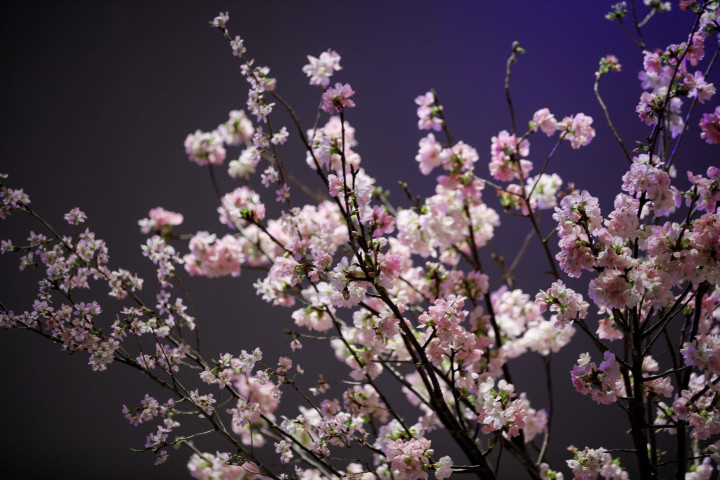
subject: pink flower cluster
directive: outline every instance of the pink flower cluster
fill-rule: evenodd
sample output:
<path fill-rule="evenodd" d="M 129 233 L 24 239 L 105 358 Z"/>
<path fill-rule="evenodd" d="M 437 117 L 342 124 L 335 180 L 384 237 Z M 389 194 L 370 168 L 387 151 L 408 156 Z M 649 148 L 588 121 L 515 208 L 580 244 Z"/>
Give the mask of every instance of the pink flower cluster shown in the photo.
<path fill-rule="evenodd" d="M 575 115 L 563 118 L 563 120 L 557 123 L 557 129 L 565 132 L 565 140 L 570 141 L 572 149 L 577 149 L 583 146 L 588 146 L 595 136 L 595 131 L 591 126 L 593 122 L 592 118 L 581 113 Z"/>
<path fill-rule="evenodd" d="M 625 396 L 625 389 L 619 365 L 614 356 L 611 352 L 607 351 L 604 354 L 604 359 L 599 366 L 590 360 L 590 355 L 586 353 L 581 355 L 571 372 L 571 377 L 573 385 L 578 392 L 584 395 L 590 394 L 591 398 L 599 404 L 609 404 L 615 402 L 619 396 Z"/>
<path fill-rule="evenodd" d="M 423 438 L 404 440 L 400 439 L 388 442 L 385 448 L 384 453 L 390 465 L 393 474 L 400 480 L 408 480 L 427 479 L 427 470 L 431 464 L 430 459 L 433 453 L 430 440 Z"/>
<path fill-rule="evenodd" d="M 201 230 L 189 242 L 190 253 L 186 254 L 183 259 L 186 271 L 191 275 L 199 275 L 212 278 L 227 275 L 240 276 L 241 267 L 245 259 L 245 255 L 242 243 L 235 237 L 231 235 L 226 235 L 219 239 L 215 235 Z"/>
<path fill-rule="evenodd" d="M 670 178 L 667 172 L 660 168 L 660 159 L 656 157 L 651 158 L 646 154 L 642 154 L 634 158 L 630 169 L 622 178 L 622 190 L 636 197 L 642 194 L 650 202 L 650 206 L 658 216 L 666 216 L 675 211 L 680 200 L 678 190 L 670 185 Z"/>
<path fill-rule="evenodd" d="M 198 480 L 214 480 L 220 478 L 224 480 L 269 480 L 271 477 L 260 475 L 260 471 L 256 465 L 250 462 L 246 462 L 241 465 L 236 465 L 232 463 L 233 454 L 222 452 L 217 452 L 213 454 L 205 452 L 201 454 L 194 453 L 189 460 L 187 467 L 192 477 Z"/>
<path fill-rule="evenodd" d="M 355 93 L 349 84 L 336 83 L 335 87 L 328 88 L 322 95 L 322 108 L 326 113 L 343 112 L 344 108 L 350 108 L 355 107 L 355 102 L 349 98 Z"/>
<path fill-rule="evenodd" d="M 256 192 L 247 187 L 242 186 L 224 195 L 221 200 L 221 206 L 217 208 L 220 215 L 220 222 L 226 225 L 232 229 L 237 229 L 244 226 L 248 223 L 259 221 L 264 219 L 266 210 L 264 205 L 260 200 L 260 195 Z"/>
<path fill-rule="evenodd" d="M 196 132 L 187 136 L 184 144 L 186 153 L 191 161 L 201 166 L 208 165 L 218 165 L 222 164 L 226 156 L 226 151 L 223 144 L 223 139 L 217 131 L 209 132 L 203 132 L 197 129 Z"/>
<path fill-rule="evenodd" d="M 703 114 L 699 123 L 701 130 L 701 138 L 705 140 L 707 143 L 712 144 L 720 143 L 720 106 L 718 106 L 713 113 L 707 113 Z"/>
<path fill-rule="evenodd" d="M 684 131 L 684 120 L 681 110 L 684 97 L 695 98 L 701 103 L 709 101 L 716 92 L 715 85 L 707 82 L 702 71 L 689 72 L 688 65 L 696 66 L 705 55 L 704 43 L 707 33 L 701 27 L 690 39 L 690 43 L 671 44 L 665 50 L 645 51 L 644 68 L 639 75 L 643 92 L 636 110 L 641 120 L 648 125 L 656 125 L 660 120 L 660 112 L 664 113 L 663 119 L 672 137 L 676 137 Z M 702 132 L 700 136 L 711 144 L 714 138 L 712 130 L 712 116 L 704 117 L 700 123 Z M 706 18 L 705 23 L 713 22 L 711 18 Z"/>
<path fill-rule="evenodd" d="M 244 110 L 231 110 L 227 121 L 219 125 L 216 130 L 223 140 L 225 144 L 235 146 L 246 144 L 253 138 L 254 128 L 251 121 L 246 115 Z"/>
<path fill-rule="evenodd" d="M 709 378 L 705 375 L 698 375 L 693 372 L 690 377 L 689 388 L 683 390 L 675 399 L 672 405 L 672 409 L 668 409 L 672 414 L 675 421 L 685 421 L 691 426 L 690 437 L 705 440 L 716 434 L 720 433 L 720 409 L 717 403 L 717 393 L 716 388 L 705 388 L 705 382 Z"/>
<path fill-rule="evenodd" d="M 418 106 L 417 110 L 418 122 L 418 128 L 421 130 L 430 130 L 441 131 L 444 122 L 440 114 L 442 110 L 442 106 L 436 104 L 434 92 L 430 91 L 415 98 L 415 102 Z"/>
<path fill-rule="evenodd" d="M 329 49 L 321 53 L 319 57 L 307 56 L 309 63 L 301 69 L 310 79 L 310 85 L 316 85 L 328 88 L 330 78 L 334 72 L 341 70 L 340 62 L 341 58 L 339 54 L 333 50 Z"/>
<path fill-rule="evenodd" d="M 500 430 L 506 433 L 509 438 L 519 435 L 521 429 L 525 428 L 528 415 L 527 409 L 528 403 L 522 399 L 516 397 L 514 386 L 503 379 L 499 380 L 495 389 L 495 381 L 489 378 L 480 385 L 479 394 L 478 416 L 476 421 L 483 425 L 482 430 L 484 434 Z"/>
<path fill-rule="evenodd" d="M 582 295 L 565 286 L 561 279 L 552 284 L 550 288 L 545 292 L 541 291 L 536 295 L 535 303 L 539 305 L 542 312 L 546 310 L 549 304 L 550 310 L 557 313 L 556 320 L 556 327 L 562 329 L 569 323 L 578 318 L 585 319 L 588 312 L 589 304 L 583 300 Z"/>
<path fill-rule="evenodd" d="M 510 181 L 514 178 L 526 178 L 532 169 L 533 163 L 520 157 L 529 156 L 529 141 L 519 139 L 514 135 L 503 129 L 498 135 L 491 138 L 491 160 L 489 166 L 490 175 L 497 180 L 504 181 Z"/>
<path fill-rule="evenodd" d="M 465 298 L 461 296 L 451 295 L 446 299 L 437 299 L 429 309 L 418 317 L 418 322 L 428 327 L 426 334 L 422 338 L 423 342 L 428 342 L 427 355 L 439 367 L 445 359 L 452 359 L 470 367 L 480 359 L 483 352 L 483 346 L 481 341 L 474 333 L 467 330 L 463 324 L 467 315 L 463 309 Z"/>
<path fill-rule="evenodd" d="M 161 207 L 157 207 L 150 210 L 148 214 L 149 218 L 144 218 L 138 221 L 142 233 L 147 234 L 154 232 L 161 234 L 169 233 L 174 225 L 175 226 L 182 224 L 184 218 L 182 214 L 174 212 L 168 211 Z"/>
<path fill-rule="evenodd" d="M 573 447 L 568 448 L 574 455 L 573 459 L 567 460 L 567 464 L 572 470 L 574 475 L 573 480 L 595 480 L 600 475 L 606 480 L 629 480 L 629 475 L 622 467 L 618 461 L 612 459 L 611 455 L 603 448 L 591 449 L 586 447 L 581 451 Z"/>
<path fill-rule="evenodd" d="M 691 342 L 685 342 L 681 351 L 686 365 L 696 367 L 702 371 L 706 371 L 710 374 L 720 375 L 720 336 L 716 334 L 700 334 Z"/>
<path fill-rule="evenodd" d="M 575 191 L 561 200 L 560 206 L 555 208 L 553 219 L 558 222 L 558 232 L 560 251 L 556 256 L 561 268 L 571 277 L 579 277 L 582 269 L 591 270 L 593 266 L 593 255 L 594 241 L 591 235 L 601 228 L 602 222 L 598 199 L 592 196 L 586 191 Z"/>

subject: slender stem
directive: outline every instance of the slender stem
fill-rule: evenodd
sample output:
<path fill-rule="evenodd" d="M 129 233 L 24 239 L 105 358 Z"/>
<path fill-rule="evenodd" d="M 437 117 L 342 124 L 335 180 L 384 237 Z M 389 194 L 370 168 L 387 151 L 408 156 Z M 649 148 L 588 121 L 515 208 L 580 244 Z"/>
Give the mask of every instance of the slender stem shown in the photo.
<path fill-rule="evenodd" d="M 655 10 L 652 10 L 648 15 L 642 22 L 638 22 L 638 19 L 635 0 L 631 0 L 631 8 L 633 23 L 636 29 L 640 43 L 640 45 L 645 51 L 646 47 L 646 44 L 643 37 L 641 28 L 652 16 Z"/>
<path fill-rule="evenodd" d="M 546 430 L 542 445 L 537 459 L 536 464 L 539 465 L 544 462 L 545 457 L 549 444 L 552 424 L 553 412 L 553 398 L 552 375 L 551 369 L 552 357 L 552 352 L 547 356 L 542 356 L 545 371 L 547 387 L 547 417 Z"/>
<path fill-rule="evenodd" d="M 616 130 L 610 117 L 609 111 L 603 100 L 600 95 L 599 90 L 599 82 L 602 75 L 598 74 L 597 73 L 596 78 L 594 85 L 594 89 L 595 95 L 604 113 L 609 127 L 615 139 L 621 148 L 625 156 L 629 163 L 632 163 L 632 157 L 626 147 Z"/>
<path fill-rule="evenodd" d="M 513 50 L 510 56 L 507 61 L 506 66 L 506 71 L 504 87 L 506 100 L 509 108 L 510 117 L 512 134 L 515 135 L 516 133 L 516 127 L 514 110 L 510 93 L 510 88 L 511 66 L 512 64 L 516 63 L 517 55 L 519 48 L 516 41 L 513 45 Z"/>
<path fill-rule="evenodd" d="M 212 164 L 208 163 L 208 168 L 211 180 L 212 185 L 215 193 L 218 198 L 218 199 L 222 199 L 222 194 L 217 181 Z"/>

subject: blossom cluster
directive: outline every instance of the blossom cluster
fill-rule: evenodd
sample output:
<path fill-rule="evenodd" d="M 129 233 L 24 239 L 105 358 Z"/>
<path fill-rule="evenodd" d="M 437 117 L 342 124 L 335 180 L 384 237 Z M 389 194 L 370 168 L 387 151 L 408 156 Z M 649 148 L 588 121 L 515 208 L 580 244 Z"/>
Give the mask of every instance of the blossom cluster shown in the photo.
<path fill-rule="evenodd" d="M 603 358 L 597 364 L 589 352 L 580 354 L 569 379 L 576 391 L 603 405 L 618 405 L 627 415 L 638 468 L 643 479 L 660 478 L 656 436 L 671 432 L 679 437 L 675 477 L 706 478 L 718 461 L 720 352 L 720 168 L 711 165 L 703 174 L 687 173 L 687 187 L 675 178 L 673 160 L 695 105 L 712 101 L 715 87 L 698 67 L 719 27 L 717 1 L 684 3 L 698 21 L 687 41 L 644 54 L 638 115 L 652 131 L 631 155 L 614 129 L 597 88 L 602 76 L 622 69 L 614 55 L 601 58 L 595 91 L 628 163 L 610 212 L 603 216 L 600 198 L 563 180 L 550 166 L 559 148 L 573 151 L 590 145 L 596 134 L 591 117 L 580 112 L 557 120 L 548 107 L 536 110 L 523 133 L 513 123 L 488 139 L 490 154 L 450 135 L 450 124 L 434 90 L 415 97 L 420 135 L 416 161 L 422 175 L 438 172 L 432 193 L 423 199 L 404 186 L 409 203 L 394 205 L 359 154 L 355 128 L 347 121 L 355 105 L 352 85 L 329 79 L 341 70 L 339 54 L 329 48 L 302 68 L 310 85 L 319 87 L 315 125 L 307 131 L 282 98 L 268 67 L 254 64 L 241 37 L 229 35 L 227 11 L 209 22 L 225 37 L 248 85 L 247 110 L 233 109 L 213 131 L 196 130 L 184 140 L 188 159 L 209 171 L 217 199 L 217 229 L 181 235 L 184 215 L 157 207 L 137 223 L 147 238 L 140 251 L 156 268 L 157 294 L 143 292 L 144 281 L 126 269 L 110 269 L 107 245 L 86 227 L 87 216 L 77 207 L 62 217 L 75 233 L 63 236 L 32 210 L 25 191 L 0 185 L 0 219 L 21 211 L 47 228 L 43 233 L 29 233 L 22 246 L 3 239 L 2 253 L 18 253 L 20 270 L 37 268 L 44 274 L 31 310 L 17 315 L 0 304 L 0 327 L 32 329 L 72 352 L 87 351 L 92 371 L 102 371 L 115 361 L 132 366 L 174 394 L 163 404 L 148 394 L 134 410 L 123 405 L 123 414 L 133 426 L 159 421 L 143 446 L 162 464 L 170 446 L 186 445 L 194 450 L 187 467 L 193 478 L 331 478 L 373 480 L 445 478 L 468 469 L 484 479 L 497 478 L 488 456 L 508 451 L 534 478 L 564 478 L 549 466 L 548 452 L 555 400 L 549 383 L 547 399 L 527 392 L 511 373 L 521 359 L 535 358 L 550 383 L 552 359 L 581 330 Z M 264 364 L 262 349 L 202 357 L 196 321 L 180 276 L 237 277 L 249 267 L 258 271 L 254 292 L 270 305 L 289 309 L 279 316 L 293 352 L 309 342 L 326 339 L 349 380 L 328 382 L 322 376 L 309 388 L 298 360 L 286 355 Z M 565 461 L 575 479 L 628 479 L 628 473 L 607 449 L 569 448 L 573 458 Z M 318 192 L 297 180 L 281 159 L 290 130 L 273 126 L 275 104 L 289 110 L 311 174 L 318 176 Z M 533 234 L 509 266 L 492 245 L 501 226 L 500 209 L 529 223 Z M 552 277 L 533 298 L 516 270 L 529 241 L 536 241 Z M 229 442 L 228 452 L 202 453 L 191 440 L 203 432 L 181 436 L 178 414 L 193 414 Z M 701 115 L 699 140 L 720 142 L 719 108 Z M 96 284 L 122 305 L 108 323 L 107 307 L 83 294 Z M 539 131 L 555 143 L 538 173 L 529 150 L 543 144 Z M 436 432 L 444 428 L 472 466 L 466 468 Z M 214 171 L 234 148 L 241 150 L 220 183 Z M 622 21 L 629 11 L 624 2 L 614 5 L 608 19 Z M 648 0 L 649 16 L 669 10 L 666 3 Z M 298 205 L 292 182 L 316 202 Z M 296 411 L 279 407 L 296 393 L 303 402 Z M 506 74 L 509 86 L 510 67 L 524 50 L 514 43 Z M 502 276 L 490 278 L 486 257 L 495 260 Z M 277 461 L 263 462 L 255 452 L 265 447 Z M 488 186 L 498 194 L 499 209 L 485 195 Z M 405 396 L 388 395 L 387 383 Z M 588 301 L 578 289 L 584 276 Z M 607 343 L 620 339 L 623 348 L 612 349 Z"/>

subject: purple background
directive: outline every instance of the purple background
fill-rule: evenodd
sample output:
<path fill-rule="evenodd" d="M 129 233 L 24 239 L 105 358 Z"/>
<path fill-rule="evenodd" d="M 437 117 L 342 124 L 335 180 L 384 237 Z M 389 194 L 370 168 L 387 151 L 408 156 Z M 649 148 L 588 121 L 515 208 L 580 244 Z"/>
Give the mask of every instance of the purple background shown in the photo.
<path fill-rule="evenodd" d="M 421 134 L 416 127 L 414 97 L 435 87 L 454 137 L 476 147 L 481 156 L 477 171 L 484 176 L 491 137 L 510 125 L 503 89 L 504 69 L 512 41 L 517 40 L 528 51 L 514 67 L 511 88 L 520 131 L 535 110 L 547 106 L 558 118 L 581 112 L 593 116 L 598 137 L 585 149 L 561 148 L 548 169 L 600 197 L 604 213 L 608 211 L 627 165 L 605 122 L 591 89 L 599 58 L 611 52 L 619 56 L 624 71 L 607 77 L 600 88 L 628 147 L 650 133 L 633 112 L 641 90 L 636 78 L 643 56 L 617 26 L 603 19 L 611 2 L 538 1 L 494 2 L 352 2 L 264 2 L 37 2 L 0 4 L 0 48 L 2 52 L 0 170 L 10 174 L 9 185 L 26 188 L 35 209 L 57 226 L 67 210 L 78 205 L 88 214 L 90 227 L 109 244 L 112 267 L 126 266 L 145 275 L 148 302 L 155 293 L 152 270 L 140 254 L 137 221 L 156 205 L 185 213 L 184 233 L 204 229 L 222 233 L 207 172 L 188 162 L 183 149 L 184 136 L 196 129 L 210 130 L 226 119 L 228 110 L 245 107 L 246 86 L 228 46 L 207 23 L 220 10 L 230 10 L 230 31 L 245 38 L 248 54 L 278 79 L 278 92 L 291 102 L 307 127 L 312 121 L 321 89 L 309 86 L 301 69 L 308 56 L 333 48 L 341 54 L 343 70 L 332 79 L 353 84 L 357 106 L 346 119 L 357 129 L 358 151 L 369 174 L 393 189 L 395 204 L 408 204 L 395 185 L 402 178 L 421 196 L 433 192 L 433 178 L 420 175 L 414 159 Z M 120 413 L 121 405 L 135 406 L 152 386 L 133 371 L 117 365 L 104 374 L 91 373 L 85 353 L 70 357 L 45 340 L 23 332 L 0 331 L 2 478 L 37 478 L 53 474 L 81 478 L 186 478 L 187 449 L 172 453 L 167 465 L 154 468 L 152 456 L 130 453 L 129 447 L 141 447 L 152 426 L 130 427 Z M 237 280 L 188 280 L 197 307 L 206 357 L 267 344 L 267 358 L 287 353 L 287 340 L 279 333 L 290 325 L 289 311 L 268 308 L 255 296 L 250 271 Z M 589 398 L 573 394 L 567 374 L 579 352 L 589 350 L 584 338 L 555 358 L 557 391 L 555 442 L 550 453 L 556 467 L 567 457 L 566 444 L 630 448 L 620 409 L 594 406 Z M 15 258 L 0 257 L 0 301 L 18 311 L 29 307 L 35 290 L 33 274 L 17 276 Z M 692 22 L 691 15 L 674 12 L 652 20 L 645 37 L 651 49 L 682 41 Z M 513 365 L 518 390 L 529 389 L 534 407 L 543 407 L 538 358 L 532 355 Z M 717 154 L 696 139 L 697 129 L 679 159 L 680 186 L 685 186 L 684 170 L 702 171 Z M 504 217 L 497 243 L 509 259 L 530 227 L 525 222 Z M 550 280 L 535 273 L 546 268 L 533 249 L 519 273 L 518 286 L 532 294 Z M 306 162 L 295 137 L 279 152 L 290 169 L 300 172 Z M 0 224 L 0 236 L 21 243 L 31 224 L 16 218 Z M 307 343 L 303 355 L 309 383 L 315 378 L 307 366 L 326 363 L 325 351 Z M 530 156 L 539 168 L 554 140 L 533 136 Z M 618 422 L 614 438 L 602 434 L 609 422 Z M 113 316 L 113 300 L 101 298 L 107 316 Z M 713 110 L 702 104 L 691 121 L 696 128 L 698 114 Z M 273 123 L 294 130 L 286 115 Z M 232 180 L 221 174 L 222 189 L 232 189 Z"/>

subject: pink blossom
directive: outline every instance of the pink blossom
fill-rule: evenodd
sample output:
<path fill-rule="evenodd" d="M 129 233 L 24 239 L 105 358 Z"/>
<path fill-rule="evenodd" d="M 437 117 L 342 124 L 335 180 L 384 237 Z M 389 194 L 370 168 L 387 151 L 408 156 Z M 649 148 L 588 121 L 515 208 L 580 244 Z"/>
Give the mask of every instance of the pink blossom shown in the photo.
<path fill-rule="evenodd" d="M 625 391 L 623 381 L 619 366 L 613 354 L 609 352 L 605 352 L 603 362 L 598 366 L 593 362 L 590 361 L 590 356 L 586 353 L 581 355 L 571 372 L 571 376 L 574 387 L 580 393 L 585 395 L 590 394 L 593 400 L 600 404 L 609 404 L 615 402 L 618 396 L 625 396 Z"/>
<path fill-rule="evenodd" d="M 658 115 L 662 108 L 664 95 L 660 94 L 654 95 L 648 92 L 643 92 L 640 97 L 640 101 L 636 108 L 636 112 L 638 113 L 640 119 L 647 125 L 653 125 L 657 123 L 658 119 Z"/>
<path fill-rule="evenodd" d="M 418 128 L 421 130 L 431 130 L 440 131 L 444 123 L 439 113 L 442 109 L 440 105 L 435 105 L 435 97 L 432 91 L 428 91 L 423 95 L 416 97 L 415 102 L 418 106 L 417 115 L 419 117 L 418 124 Z"/>
<path fill-rule="evenodd" d="M 608 215 L 609 219 L 606 221 L 608 232 L 612 235 L 618 236 L 627 239 L 633 239 L 637 234 L 637 230 L 639 223 L 638 215 L 639 205 L 639 200 L 625 194 L 618 194 L 615 199 L 614 205 L 615 209 Z"/>
<path fill-rule="evenodd" d="M 187 467 L 192 477 L 198 480 L 208 480 L 221 478 L 224 480 L 238 480 L 253 479 L 262 480 L 271 478 L 259 475 L 260 470 L 254 464 L 247 462 L 242 465 L 236 465 L 231 462 L 233 455 L 229 453 L 216 452 L 215 455 L 206 452 L 201 455 L 194 453 L 189 460 Z"/>
<path fill-rule="evenodd" d="M 391 464 L 391 468 L 393 472 L 399 480 L 406 480 L 427 479 L 427 470 L 430 465 L 429 460 L 433 453 L 430 440 L 423 438 L 411 439 L 407 441 L 400 439 L 388 442 L 385 448 L 384 453 L 387 459 Z"/>
<path fill-rule="evenodd" d="M 557 173 L 550 174 L 544 173 L 544 174 L 529 178 L 527 186 L 531 193 L 531 199 L 536 202 L 536 208 L 542 210 L 553 208 L 557 205 L 558 193 L 563 183 L 562 179 Z"/>
<path fill-rule="evenodd" d="M 444 150 L 440 155 L 443 159 L 443 167 L 455 174 L 460 173 L 471 172 L 474 167 L 474 163 L 478 162 L 479 156 L 477 150 L 471 146 L 461 141 L 457 141 L 450 150 Z M 443 154 L 448 155 L 443 158 Z"/>
<path fill-rule="evenodd" d="M 364 416 L 378 418 L 383 424 L 387 422 L 389 413 L 378 393 L 371 385 L 366 384 L 361 386 L 357 385 L 347 389 L 343 394 L 343 408 L 357 417 L 362 417 Z"/>
<path fill-rule="evenodd" d="M 600 339 L 609 340 L 613 340 L 622 339 L 623 335 L 621 331 L 617 329 L 612 318 L 601 318 L 596 332 Z"/>
<path fill-rule="evenodd" d="M 87 218 L 86 214 L 78 208 L 76 207 L 69 212 L 64 215 L 64 219 L 71 225 L 77 226 L 81 223 L 85 222 Z"/>
<path fill-rule="evenodd" d="M 149 210 L 149 218 L 145 218 L 138 221 L 142 234 L 148 234 L 152 232 L 164 233 L 169 230 L 174 226 L 182 224 L 183 220 L 183 215 L 179 213 L 168 211 L 161 207 L 157 207 Z"/>
<path fill-rule="evenodd" d="M 211 21 L 211 25 L 216 28 L 218 28 L 224 30 L 226 29 L 226 25 L 229 20 L 229 16 L 228 12 L 219 12 L 219 14 Z"/>
<path fill-rule="evenodd" d="M 214 165 L 218 165 L 222 164 L 226 156 L 226 152 L 223 143 L 223 139 L 221 135 L 218 131 L 208 132 L 203 132 L 197 129 L 196 132 L 187 136 L 184 144 L 186 152 L 190 160 L 201 166 L 209 164 Z"/>
<path fill-rule="evenodd" d="M 327 89 L 322 96 L 322 108 L 326 113 L 342 112 L 345 107 L 350 108 L 355 107 L 355 103 L 349 98 L 355 93 L 349 84 L 336 83 L 335 87 Z"/>
<path fill-rule="evenodd" d="M 247 187 L 242 186 L 224 195 L 221 200 L 221 205 L 217 210 L 220 216 L 220 222 L 233 229 L 237 229 L 250 223 L 264 219 L 266 210 L 264 205 L 260 200 L 260 195 Z"/>
<path fill-rule="evenodd" d="M 532 163 L 526 160 L 520 159 L 520 157 L 526 157 L 529 153 L 529 141 L 524 139 L 521 143 L 515 136 L 504 130 L 497 135 L 491 138 L 491 160 L 489 166 L 490 173 L 495 179 L 503 181 L 509 181 L 515 178 L 526 178 L 532 167 Z"/>
<path fill-rule="evenodd" d="M 539 128 L 544 133 L 548 136 L 552 136 L 555 132 L 557 128 L 557 122 L 553 114 L 546 107 L 535 112 L 532 120 L 531 127 L 535 132 Z"/>
<path fill-rule="evenodd" d="M 240 241 L 231 235 L 226 235 L 218 241 L 216 235 L 211 235 L 206 232 L 199 232 L 189 241 L 190 253 L 183 258 L 186 271 L 192 275 L 200 275 L 210 277 L 215 277 L 227 275 L 238 276 L 245 257 Z"/>
<path fill-rule="evenodd" d="M 565 286 L 561 280 L 557 280 L 546 292 L 540 291 L 536 296 L 535 303 L 539 305 L 541 312 L 545 311 L 549 304 L 550 310 L 557 313 L 556 327 L 562 329 L 570 322 L 576 319 L 584 319 L 587 315 L 589 304 L 583 300 L 582 295 Z"/>
<path fill-rule="evenodd" d="M 715 86 L 711 83 L 707 83 L 703 73 L 697 70 L 694 75 L 686 73 L 684 77 L 684 87 L 688 92 L 688 96 L 697 98 L 700 103 L 704 103 L 710 100 L 716 92 Z"/>
<path fill-rule="evenodd" d="M 605 465 L 611 462 L 611 458 L 604 448 L 592 449 L 585 447 L 584 451 L 579 451 L 573 447 L 569 448 L 574 454 L 574 459 L 567 460 L 567 464 L 573 471 L 574 476 L 573 480 L 595 480 L 601 472 Z"/>
<path fill-rule="evenodd" d="M 336 51 L 328 49 L 327 51 L 321 53 L 319 57 L 307 56 L 309 63 L 303 66 L 302 70 L 310 79 L 310 85 L 316 85 L 324 87 L 328 87 L 330 78 L 334 72 L 341 70 L 340 62 L 341 58 Z"/>
<path fill-rule="evenodd" d="M 528 401 L 521 399 L 515 399 L 516 395 L 514 390 L 514 386 L 503 379 L 499 380 L 495 389 L 495 382 L 491 377 L 480 384 L 478 402 L 478 423 L 483 424 L 482 431 L 488 433 L 501 430 L 507 433 L 508 437 L 517 436 L 526 425 Z"/>
<path fill-rule="evenodd" d="M 558 231 L 560 251 L 556 256 L 562 269 L 569 275 L 573 277 L 579 277 L 582 269 L 590 270 L 593 266 L 594 256 L 592 247 L 594 243 L 594 235 L 601 226 L 602 222 L 598 199 L 592 196 L 586 191 L 576 191 L 561 200 L 560 206 L 555 208 L 553 219 L 558 222 Z"/>
<path fill-rule="evenodd" d="M 230 45 L 234 56 L 241 57 L 246 51 L 244 46 L 244 42 L 242 38 L 237 36 L 232 40 L 230 41 Z"/>
<path fill-rule="evenodd" d="M 600 67 L 599 72 L 595 75 L 602 75 L 607 73 L 611 71 L 615 72 L 619 72 L 623 69 L 617 57 L 613 55 L 607 55 L 600 59 Z"/>
<path fill-rule="evenodd" d="M 689 388 L 681 391 L 679 396 L 674 401 L 672 407 L 674 412 L 680 420 L 687 421 L 691 426 L 690 437 L 703 440 L 720 432 L 720 410 L 717 406 L 717 393 L 711 389 L 704 393 L 704 387 L 706 383 L 706 375 L 698 375 L 693 372 L 691 375 Z"/>
<path fill-rule="evenodd" d="M 230 110 L 228 120 L 224 123 L 218 126 L 217 130 L 226 144 L 237 146 L 249 142 L 254 133 L 254 128 L 251 121 L 246 115 L 244 110 Z"/>
<path fill-rule="evenodd" d="M 596 305 L 608 308 L 616 308 L 633 307 L 640 301 L 641 297 L 639 289 L 634 288 L 623 271 L 615 269 L 606 268 L 594 279 L 590 281 L 589 288 L 589 294 Z"/>
<path fill-rule="evenodd" d="M 697 66 L 700 61 L 704 58 L 705 54 L 704 47 L 704 43 L 705 35 L 698 32 L 693 35 L 691 42 L 687 50 L 686 57 L 692 66 Z"/>
<path fill-rule="evenodd" d="M 565 139 L 571 142 L 572 149 L 577 149 L 583 146 L 588 146 L 595 136 L 595 130 L 590 126 L 593 122 L 592 118 L 579 112 L 577 115 L 565 117 L 562 121 L 557 124 L 558 130 L 564 130 L 567 132 Z"/>
<path fill-rule="evenodd" d="M 436 141 L 433 134 L 429 133 L 426 137 L 422 138 L 419 142 L 419 151 L 415 158 L 419 165 L 420 170 L 424 175 L 428 175 L 434 168 L 442 164 L 443 160 L 440 154 L 442 150 L 442 145 Z"/>
<path fill-rule="evenodd" d="M 634 158 L 630 169 L 623 177 L 622 189 L 632 195 L 644 193 L 651 203 L 650 205 L 658 216 L 665 216 L 675 211 L 680 200 L 678 191 L 670 185 L 671 180 L 667 172 L 662 169 L 660 158 L 654 155 L 652 159 L 646 154 L 642 154 Z"/>
<path fill-rule="evenodd" d="M 377 238 L 393 232 L 395 223 L 395 218 L 390 215 L 385 208 L 376 205 L 373 207 L 372 216 L 372 237 Z"/>
<path fill-rule="evenodd" d="M 540 318 L 530 321 L 527 329 L 520 340 L 520 345 L 543 356 L 548 356 L 551 352 L 556 353 L 570 342 L 575 333 L 576 328 L 569 324 L 560 329 L 557 328 L 558 322 L 556 315 L 552 315 L 548 321 Z"/>
<path fill-rule="evenodd" d="M 687 177 L 696 190 L 686 198 L 686 204 L 690 207 L 693 196 L 697 198 L 695 206 L 698 211 L 712 212 L 716 211 L 718 201 L 720 201 L 720 169 L 716 167 L 708 167 L 706 177 L 699 175 L 694 175 L 688 170 Z"/>
<path fill-rule="evenodd" d="M 702 131 L 700 137 L 710 144 L 720 143 L 720 106 L 718 106 L 712 114 L 703 114 L 699 124 Z"/>
<path fill-rule="evenodd" d="M 449 456 L 445 456 L 440 458 L 438 462 L 435 465 L 435 478 L 438 480 L 443 480 L 450 477 L 452 471 L 453 461 Z"/>

